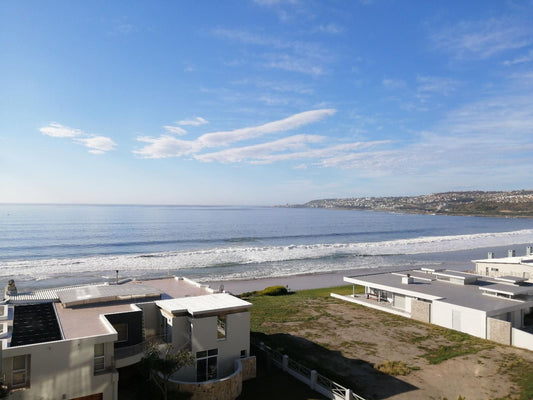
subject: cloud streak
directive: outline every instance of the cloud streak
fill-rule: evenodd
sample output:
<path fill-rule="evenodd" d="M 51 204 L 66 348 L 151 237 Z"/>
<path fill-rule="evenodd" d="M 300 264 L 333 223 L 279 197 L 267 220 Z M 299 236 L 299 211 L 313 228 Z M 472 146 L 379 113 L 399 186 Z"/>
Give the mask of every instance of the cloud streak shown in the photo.
<path fill-rule="evenodd" d="M 437 47 L 452 53 L 458 58 L 472 58 L 485 59 L 507 51 L 523 48 L 533 43 L 533 31 L 530 23 L 525 23 L 516 18 L 491 18 L 491 19 L 480 21 L 464 21 L 452 26 L 448 27 L 433 35 L 432 38 Z"/>
<path fill-rule="evenodd" d="M 103 154 L 114 149 L 117 145 L 111 138 L 99 135 L 88 134 L 79 129 L 71 128 L 54 122 L 46 126 L 39 128 L 39 131 L 44 135 L 56 138 L 71 138 L 76 143 L 81 144 L 88 148 L 89 148 L 89 153 L 96 154 Z"/>
<path fill-rule="evenodd" d="M 204 148 L 225 147 L 236 142 L 255 139 L 268 134 L 274 134 L 293 130 L 301 127 L 321 120 L 336 113 L 336 109 L 318 109 L 304 112 L 292 115 L 286 118 L 256 126 L 248 127 L 227 131 L 220 131 L 203 134 L 194 140 L 183 140 L 167 135 L 162 135 L 159 137 L 144 136 L 137 138 L 138 141 L 149 144 L 139 150 L 133 152 L 143 158 L 157 158 L 178 157 L 198 153 Z"/>

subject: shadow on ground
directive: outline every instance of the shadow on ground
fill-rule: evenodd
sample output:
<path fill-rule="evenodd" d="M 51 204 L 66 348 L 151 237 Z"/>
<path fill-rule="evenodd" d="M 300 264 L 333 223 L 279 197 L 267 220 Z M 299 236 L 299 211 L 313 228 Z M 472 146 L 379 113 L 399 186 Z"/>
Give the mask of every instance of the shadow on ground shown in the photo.
<path fill-rule="evenodd" d="M 252 332 L 251 336 L 254 343 L 264 342 L 268 346 L 277 351 L 287 355 L 295 361 L 299 362 L 309 368 L 317 370 L 318 372 L 341 385 L 351 389 L 355 393 L 367 399 L 377 400 L 386 399 L 399 394 L 419 389 L 401 379 L 401 378 L 382 373 L 374 368 L 372 364 L 363 360 L 344 357 L 341 351 L 333 351 L 306 339 L 288 334 L 277 334 L 267 335 L 262 333 Z"/>

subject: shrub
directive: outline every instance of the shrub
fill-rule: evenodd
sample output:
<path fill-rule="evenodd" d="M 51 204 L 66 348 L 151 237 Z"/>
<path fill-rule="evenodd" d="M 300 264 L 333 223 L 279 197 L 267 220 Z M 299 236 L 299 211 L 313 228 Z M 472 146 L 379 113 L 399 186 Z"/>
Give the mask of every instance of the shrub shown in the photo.
<path fill-rule="evenodd" d="M 286 295 L 289 293 L 287 288 L 284 286 L 278 285 L 280 286 L 272 286 L 266 288 L 262 291 L 258 293 L 262 295 L 273 296 L 277 296 Z"/>
<path fill-rule="evenodd" d="M 403 376 L 407 375 L 411 372 L 411 368 L 408 367 L 404 362 L 400 361 L 385 361 L 375 365 L 374 368 L 383 373 L 394 376 L 399 376 L 397 375 Z"/>

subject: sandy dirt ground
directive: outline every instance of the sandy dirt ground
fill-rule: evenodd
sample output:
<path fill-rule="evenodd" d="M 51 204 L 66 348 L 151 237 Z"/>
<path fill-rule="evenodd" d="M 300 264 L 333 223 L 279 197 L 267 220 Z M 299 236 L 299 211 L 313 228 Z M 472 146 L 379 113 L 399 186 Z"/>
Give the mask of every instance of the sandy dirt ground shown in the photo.
<path fill-rule="evenodd" d="M 272 338 L 277 337 L 289 342 L 306 359 L 319 365 L 324 365 L 350 383 L 354 390 L 369 399 L 420 400 L 456 400 L 462 395 L 466 400 L 513 399 L 520 389 L 512 379 L 518 365 L 533 365 L 533 352 L 500 345 L 487 341 L 457 334 L 452 331 L 333 299 L 328 299 L 307 305 L 299 311 L 299 322 L 273 323 L 266 327 Z M 475 353 L 453 357 L 437 364 L 431 364 L 427 357 L 441 346 L 458 347 Z M 386 361 L 403 361 L 411 370 L 406 376 L 393 376 L 377 371 L 373 366 Z"/>

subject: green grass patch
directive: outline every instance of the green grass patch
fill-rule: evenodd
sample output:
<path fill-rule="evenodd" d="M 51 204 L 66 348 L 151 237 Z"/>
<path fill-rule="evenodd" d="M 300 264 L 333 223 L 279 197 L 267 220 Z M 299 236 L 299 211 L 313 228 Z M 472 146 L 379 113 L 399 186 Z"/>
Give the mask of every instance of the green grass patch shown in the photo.
<path fill-rule="evenodd" d="M 378 364 L 374 365 L 375 369 L 383 373 L 394 376 L 404 376 L 410 373 L 412 369 L 405 363 L 401 361 L 392 361 L 388 360 Z"/>
<path fill-rule="evenodd" d="M 520 357 L 508 355 L 501 362 L 498 369 L 498 373 L 510 375 L 511 381 L 515 383 L 520 389 L 518 400 L 529 400 L 533 399 L 533 364 Z"/>
<path fill-rule="evenodd" d="M 273 333 L 278 333 L 277 324 L 292 323 L 306 324 L 304 323 L 315 323 L 320 316 L 325 315 L 324 305 L 338 301 L 331 297 L 329 293 L 347 294 L 351 294 L 353 290 L 352 286 L 341 286 L 337 287 L 306 290 L 295 292 L 289 296 L 262 296 L 258 291 L 255 295 L 251 295 L 246 299 L 253 304 L 251 311 L 251 330 L 256 332 Z"/>

